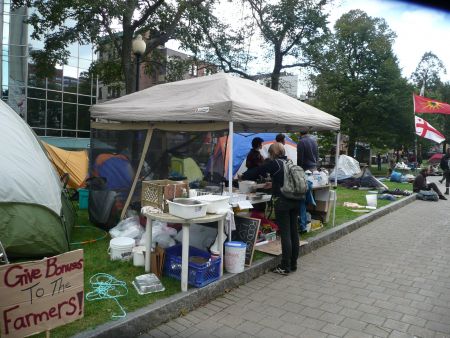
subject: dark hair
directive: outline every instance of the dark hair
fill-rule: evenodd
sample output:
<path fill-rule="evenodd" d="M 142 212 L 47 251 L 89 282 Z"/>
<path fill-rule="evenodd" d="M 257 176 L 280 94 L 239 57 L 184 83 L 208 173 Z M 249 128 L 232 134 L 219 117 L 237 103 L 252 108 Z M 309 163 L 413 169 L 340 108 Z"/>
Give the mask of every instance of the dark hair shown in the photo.
<path fill-rule="evenodd" d="M 262 145 L 263 141 L 263 139 L 259 137 L 256 137 L 252 140 L 251 145 L 252 143 L 252 148 L 256 149 L 257 148 Z"/>
<path fill-rule="evenodd" d="M 278 135 L 277 133 L 275 140 L 278 142 L 284 143 L 285 139 L 285 135 L 281 133 L 279 133 Z"/>

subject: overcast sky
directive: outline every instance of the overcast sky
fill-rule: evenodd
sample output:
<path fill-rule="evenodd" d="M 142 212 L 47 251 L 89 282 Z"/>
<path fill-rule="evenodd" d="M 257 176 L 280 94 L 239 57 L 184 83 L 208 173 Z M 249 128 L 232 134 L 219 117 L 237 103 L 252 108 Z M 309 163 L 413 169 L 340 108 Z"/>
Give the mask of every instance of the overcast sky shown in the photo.
<path fill-rule="evenodd" d="M 403 76 L 409 78 L 417 66 L 423 54 L 428 51 L 432 52 L 442 60 L 447 70 L 447 75 L 441 74 L 441 80 L 450 81 L 450 13 L 401 1 L 391 0 L 337 0 L 330 10 L 329 25 L 331 29 L 336 20 L 343 14 L 352 9 L 360 9 L 366 12 L 369 16 L 384 18 L 389 26 L 397 35 L 394 45 L 394 51 L 398 58 Z M 238 24 L 239 19 L 242 15 L 242 6 L 236 6 L 237 2 L 230 2 L 224 1 L 220 7 L 219 13 L 233 23 Z M 251 72 L 270 72 L 273 65 L 266 62 L 261 62 L 251 67 Z M 168 42 L 167 47 L 176 49 L 178 44 L 174 42 Z M 254 39 L 251 49 L 258 49 L 258 44 Z"/>
<path fill-rule="evenodd" d="M 447 74 L 440 77 L 445 81 L 450 81 L 450 13 L 416 5 L 410 3 L 391 0 L 341 0 L 339 5 L 334 7 L 330 16 L 330 21 L 335 22 L 342 14 L 347 12 L 352 9 L 360 9 L 365 11 L 369 16 L 384 18 L 390 27 L 397 35 L 394 45 L 394 51 L 399 60 L 399 64 L 403 71 L 403 75 L 409 78 L 411 74 L 415 69 L 424 53 L 428 51 L 432 52 L 442 60 L 447 70 Z"/>

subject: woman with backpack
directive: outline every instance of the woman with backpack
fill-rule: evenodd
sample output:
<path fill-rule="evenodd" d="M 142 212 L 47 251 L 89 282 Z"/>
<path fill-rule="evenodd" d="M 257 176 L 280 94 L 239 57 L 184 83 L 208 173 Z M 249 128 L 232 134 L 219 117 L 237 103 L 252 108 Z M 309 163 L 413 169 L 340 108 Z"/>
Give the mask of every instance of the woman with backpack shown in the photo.
<path fill-rule="evenodd" d="M 242 179 L 247 180 L 255 180 L 261 176 L 264 177 L 269 173 L 272 179 L 272 183 L 268 183 L 269 188 L 271 185 L 276 221 L 280 229 L 282 252 L 282 257 L 281 264 L 273 270 L 273 272 L 284 275 L 297 270 L 297 261 L 299 254 L 299 241 L 298 226 L 299 204 L 298 199 L 289 199 L 283 196 L 281 189 L 284 183 L 284 167 L 287 159 L 285 155 L 285 149 L 282 143 L 276 142 L 269 147 L 269 160 L 261 166 L 248 170 L 242 175 Z"/>

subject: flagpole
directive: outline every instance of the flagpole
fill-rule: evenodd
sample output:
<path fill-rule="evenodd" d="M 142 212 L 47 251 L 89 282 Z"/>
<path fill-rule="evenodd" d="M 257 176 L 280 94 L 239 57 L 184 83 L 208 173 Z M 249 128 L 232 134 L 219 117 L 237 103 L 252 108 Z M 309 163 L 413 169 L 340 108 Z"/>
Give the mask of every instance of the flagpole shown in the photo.
<path fill-rule="evenodd" d="M 419 165 L 418 158 L 417 140 L 416 128 L 415 117 L 415 111 L 413 107 L 413 124 L 414 124 L 413 128 L 414 138 L 414 150 L 415 162 L 417 163 L 417 167 Z M 423 93 L 424 87 L 422 86 L 421 92 L 423 96 Z M 413 94 L 413 103 L 414 101 L 414 92 Z"/>

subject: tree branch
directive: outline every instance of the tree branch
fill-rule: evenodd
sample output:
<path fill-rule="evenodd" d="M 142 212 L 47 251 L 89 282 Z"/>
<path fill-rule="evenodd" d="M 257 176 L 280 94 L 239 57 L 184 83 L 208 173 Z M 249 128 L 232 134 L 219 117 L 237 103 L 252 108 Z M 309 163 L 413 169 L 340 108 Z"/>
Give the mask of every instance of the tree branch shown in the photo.
<path fill-rule="evenodd" d="M 152 5 L 150 5 L 147 1 L 148 6 L 146 10 L 140 19 L 134 21 L 131 25 L 132 32 L 133 31 L 134 31 L 139 27 L 143 25 L 147 20 L 157 9 L 159 7 L 164 4 L 164 0 L 158 0 Z"/>

